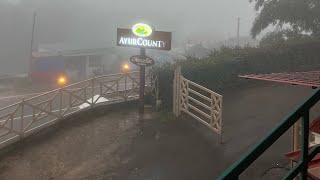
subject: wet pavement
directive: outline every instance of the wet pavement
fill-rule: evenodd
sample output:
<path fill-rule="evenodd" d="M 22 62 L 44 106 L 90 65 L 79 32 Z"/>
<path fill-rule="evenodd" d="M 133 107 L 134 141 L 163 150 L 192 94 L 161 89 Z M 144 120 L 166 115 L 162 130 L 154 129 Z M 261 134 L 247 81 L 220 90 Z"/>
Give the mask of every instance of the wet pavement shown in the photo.
<path fill-rule="evenodd" d="M 139 117 L 135 108 L 120 108 L 111 110 L 102 115 L 95 115 L 87 113 L 61 123 L 58 127 L 53 127 L 47 132 L 41 132 L 11 147 L 0 155 L 0 179 L 10 180 L 21 179 L 29 180 L 46 179 L 95 179 L 126 180 L 199 180 L 214 179 L 226 169 L 274 126 L 278 122 L 309 94 L 314 90 L 300 86 L 280 85 L 271 83 L 263 86 L 229 90 L 224 92 L 223 123 L 223 144 L 219 143 L 221 138 L 191 118 L 184 116 L 177 120 L 163 113 L 155 112 L 149 109 L 144 117 Z M 260 158 L 247 170 L 243 174 L 240 179 L 279 179 L 287 170 L 289 163 L 283 154 L 290 151 L 290 141 L 289 132 L 281 138 Z M 312 112 L 312 117 L 319 115 L 317 106 Z"/>
<path fill-rule="evenodd" d="M 10 152 L 2 154 L 0 160 L 0 179 L 23 179 L 27 180 L 48 179 L 78 179 L 83 178 L 92 174 L 100 173 L 101 170 L 107 169 L 117 164 L 118 158 L 112 155 L 125 146 L 130 143 L 130 139 L 135 135 L 137 131 L 134 125 L 138 123 L 139 115 L 134 112 L 123 110 L 121 113 L 115 112 L 108 114 L 106 118 L 102 116 L 93 118 L 96 115 L 92 113 L 83 113 L 72 119 L 57 125 L 49 129 L 49 132 L 41 132 L 5 150 Z"/>

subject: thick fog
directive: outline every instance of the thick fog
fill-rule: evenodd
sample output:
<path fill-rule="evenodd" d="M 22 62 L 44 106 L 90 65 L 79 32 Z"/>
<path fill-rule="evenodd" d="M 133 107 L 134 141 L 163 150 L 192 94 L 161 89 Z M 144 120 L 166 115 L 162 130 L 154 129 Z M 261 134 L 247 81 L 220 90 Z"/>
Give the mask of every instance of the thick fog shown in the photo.
<path fill-rule="evenodd" d="M 237 18 L 241 17 L 240 30 L 240 36 L 248 36 L 255 15 L 252 6 L 248 0 L 200 0 L 196 1 L 176 0 L 134 0 L 136 1 L 124 0 L 111 1 L 109 0 L 0 0 L 0 68 L 0 74 L 17 73 L 27 72 L 30 53 L 30 46 L 32 30 L 33 14 L 35 11 L 37 15 L 36 21 L 35 42 L 35 46 L 40 46 L 43 44 L 62 44 L 71 49 L 96 48 L 102 48 L 115 47 L 116 27 L 129 28 L 135 23 L 140 22 L 145 22 L 153 25 L 158 30 L 173 32 L 173 48 L 177 48 L 181 47 L 189 40 L 219 42 L 236 36 L 237 32 Z"/>

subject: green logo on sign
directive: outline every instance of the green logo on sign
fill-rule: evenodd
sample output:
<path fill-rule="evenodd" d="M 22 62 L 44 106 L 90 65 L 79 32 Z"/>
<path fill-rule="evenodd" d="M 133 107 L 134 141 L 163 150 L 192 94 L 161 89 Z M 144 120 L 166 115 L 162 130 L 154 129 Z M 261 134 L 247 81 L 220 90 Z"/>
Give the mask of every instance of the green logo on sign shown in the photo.
<path fill-rule="evenodd" d="M 139 23 L 139 24 L 134 25 L 132 29 L 132 32 L 136 35 L 140 37 L 147 37 L 151 35 L 153 31 L 152 27 L 146 24 Z"/>

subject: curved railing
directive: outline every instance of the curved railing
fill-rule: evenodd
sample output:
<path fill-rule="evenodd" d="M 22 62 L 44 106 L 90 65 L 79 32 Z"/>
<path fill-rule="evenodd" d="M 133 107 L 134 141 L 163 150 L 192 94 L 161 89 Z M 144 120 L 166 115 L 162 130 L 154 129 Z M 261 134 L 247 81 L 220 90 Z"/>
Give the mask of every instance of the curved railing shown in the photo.
<path fill-rule="evenodd" d="M 84 109 L 93 107 L 105 103 L 120 101 L 126 101 L 134 99 L 138 99 L 139 77 L 139 72 L 129 72 L 127 73 L 123 73 L 107 75 L 96 77 L 44 93 L 30 98 L 24 99 L 16 103 L 0 109 L 0 148 L 4 147 L 13 142 L 17 141 L 38 130 L 51 125 L 66 116 Z M 151 82 L 147 80 L 147 84 Z M 147 74 L 148 77 L 151 74 Z"/>

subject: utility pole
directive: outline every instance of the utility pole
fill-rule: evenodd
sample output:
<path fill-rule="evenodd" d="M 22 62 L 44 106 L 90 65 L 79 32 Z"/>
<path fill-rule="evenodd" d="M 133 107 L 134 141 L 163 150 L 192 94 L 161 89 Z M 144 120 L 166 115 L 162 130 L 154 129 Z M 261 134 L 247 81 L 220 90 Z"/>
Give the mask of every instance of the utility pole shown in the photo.
<path fill-rule="evenodd" d="M 240 44 L 240 17 L 238 17 L 238 21 L 237 32 L 237 46 L 241 45 Z"/>
<path fill-rule="evenodd" d="M 29 75 L 28 73 L 30 80 L 31 78 L 32 69 L 33 61 L 33 56 L 32 52 L 33 54 L 34 40 L 35 29 L 36 21 L 36 12 L 34 12 L 33 15 L 33 22 L 32 29 L 30 49 L 29 65 Z"/>

